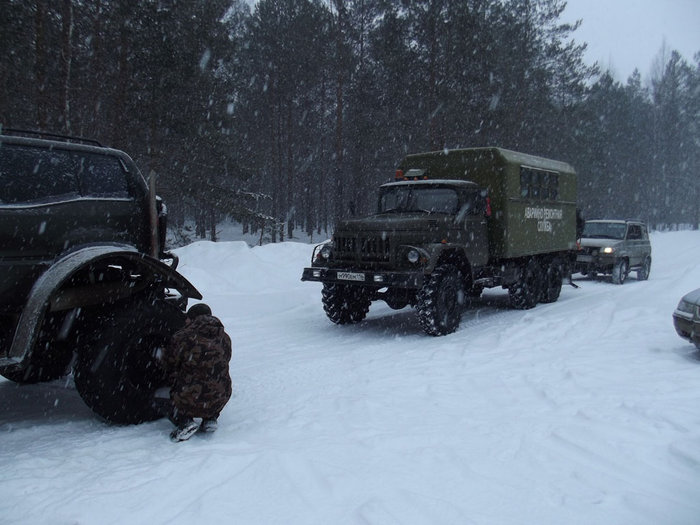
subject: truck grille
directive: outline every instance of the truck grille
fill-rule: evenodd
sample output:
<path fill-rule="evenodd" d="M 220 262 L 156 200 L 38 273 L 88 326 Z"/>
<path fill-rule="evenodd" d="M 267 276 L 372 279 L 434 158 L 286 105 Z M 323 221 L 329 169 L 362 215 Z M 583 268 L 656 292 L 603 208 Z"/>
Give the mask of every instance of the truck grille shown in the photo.
<path fill-rule="evenodd" d="M 390 247 L 390 240 L 379 237 L 341 237 L 334 238 L 335 243 L 334 258 L 343 261 L 348 261 L 357 263 L 362 262 L 388 262 L 390 259 L 391 248 Z"/>

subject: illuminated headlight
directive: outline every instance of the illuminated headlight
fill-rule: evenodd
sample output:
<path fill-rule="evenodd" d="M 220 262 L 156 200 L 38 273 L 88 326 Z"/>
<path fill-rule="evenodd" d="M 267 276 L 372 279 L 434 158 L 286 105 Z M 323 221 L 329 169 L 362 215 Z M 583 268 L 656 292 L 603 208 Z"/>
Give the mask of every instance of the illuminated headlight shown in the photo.
<path fill-rule="evenodd" d="M 412 264 L 414 264 L 418 262 L 420 258 L 420 254 L 419 253 L 416 249 L 412 249 L 407 252 L 407 260 Z"/>
<path fill-rule="evenodd" d="M 384 281 L 384 276 L 382 275 L 374 275 L 373 280 L 377 283 L 383 283 Z"/>
<path fill-rule="evenodd" d="M 321 248 L 320 254 L 322 258 L 327 260 L 330 259 L 332 253 L 332 249 L 330 245 L 326 245 Z"/>
<path fill-rule="evenodd" d="M 613 247 L 605 247 L 600 250 L 602 254 L 611 254 L 615 251 Z"/>

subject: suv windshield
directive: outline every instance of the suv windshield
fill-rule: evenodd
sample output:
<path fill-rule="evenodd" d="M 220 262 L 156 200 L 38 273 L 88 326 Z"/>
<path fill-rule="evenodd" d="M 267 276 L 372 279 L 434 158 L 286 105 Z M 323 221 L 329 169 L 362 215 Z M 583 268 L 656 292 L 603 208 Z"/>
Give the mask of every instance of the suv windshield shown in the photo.
<path fill-rule="evenodd" d="M 388 186 L 380 189 L 378 213 L 403 212 L 421 212 L 434 213 L 455 214 L 459 207 L 459 201 L 457 193 L 454 189 L 446 187 L 407 185 L 398 185 L 394 186 Z"/>
<path fill-rule="evenodd" d="M 587 238 L 604 238 L 621 240 L 625 238 L 626 228 L 626 223 L 600 222 L 586 222 L 583 230 L 582 237 Z"/>
<path fill-rule="evenodd" d="M 119 161 L 116 157 L 85 152 L 3 144 L 0 148 L 0 204 L 43 203 L 58 199 L 76 198 L 80 196 L 95 198 L 125 198 L 129 196 L 126 174 Z"/>

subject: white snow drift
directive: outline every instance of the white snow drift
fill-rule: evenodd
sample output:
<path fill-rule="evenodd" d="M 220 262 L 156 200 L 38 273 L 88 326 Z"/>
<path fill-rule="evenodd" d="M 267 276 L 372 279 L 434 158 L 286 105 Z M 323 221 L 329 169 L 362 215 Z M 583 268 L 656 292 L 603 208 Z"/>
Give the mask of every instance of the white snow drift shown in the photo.
<path fill-rule="evenodd" d="M 0 379 L 0 522 L 10 524 L 180 524 L 207 523 L 260 524 L 698 524 L 700 515 L 700 354 L 674 333 L 670 315 L 682 294 L 700 286 L 700 232 L 653 234 L 653 262 L 650 281 L 615 284 L 578 278 L 579 290 L 566 286 L 558 302 L 526 311 L 509 310 L 504 290 L 487 291 L 477 307 L 467 311 L 457 332 L 441 339 L 424 335 L 412 310 L 392 311 L 382 303 L 374 303 L 366 321 L 356 326 L 335 326 L 324 317 L 320 302 L 320 285 L 300 282 L 301 268 L 308 264 L 312 246 L 292 242 L 249 249 L 244 243 L 195 243 L 179 250 L 181 271 L 199 288 L 232 337 L 234 396 L 220 418 L 219 432 L 176 445 L 167 440 L 171 424 L 166 420 L 135 426 L 109 426 L 92 416 L 68 380 L 23 387 Z"/>

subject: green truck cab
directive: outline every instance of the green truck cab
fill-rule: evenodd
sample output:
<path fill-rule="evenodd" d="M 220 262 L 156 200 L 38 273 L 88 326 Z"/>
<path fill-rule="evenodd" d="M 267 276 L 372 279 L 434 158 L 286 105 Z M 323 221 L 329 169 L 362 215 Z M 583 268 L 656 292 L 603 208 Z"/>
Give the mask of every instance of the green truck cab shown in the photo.
<path fill-rule="evenodd" d="M 559 296 L 564 276 L 568 274 L 576 253 L 576 175 L 572 167 L 565 163 L 498 148 L 471 148 L 408 155 L 398 166 L 395 181 L 380 185 L 377 212 L 369 217 L 340 221 L 330 242 L 317 246 L 312 256 L 312 265 L 303 270 L 302 280 L 323 282 L 322 303 L 328 318 L 336 324 L 356 323 L 365 318 L 372 300 L 384 300 L 391 308 L 416 307 L 422 328 L 430 335 L 444 335 L 457 330 L 467 296 L 478 297 L 484 289 L 499 286 L 509 291 L 511 303 L 515 308 L 532 308 L 539 302 L 555 302 Z"/>

